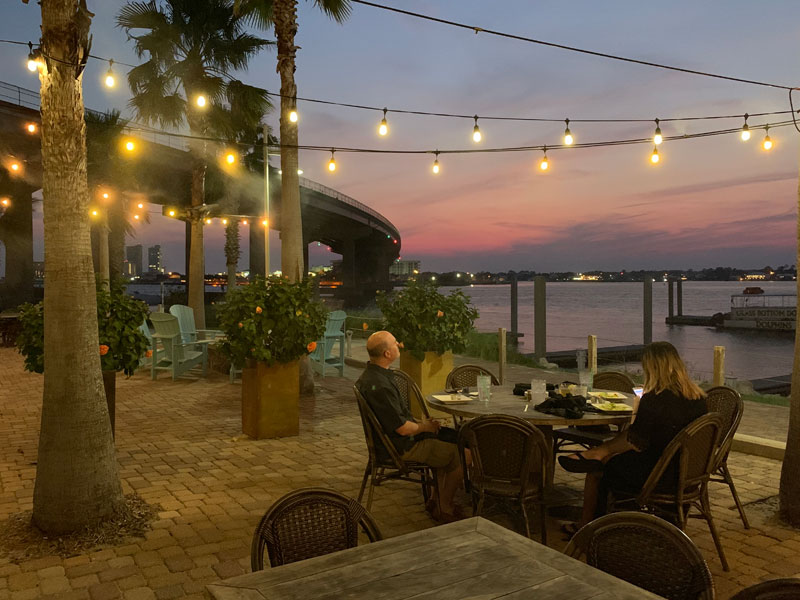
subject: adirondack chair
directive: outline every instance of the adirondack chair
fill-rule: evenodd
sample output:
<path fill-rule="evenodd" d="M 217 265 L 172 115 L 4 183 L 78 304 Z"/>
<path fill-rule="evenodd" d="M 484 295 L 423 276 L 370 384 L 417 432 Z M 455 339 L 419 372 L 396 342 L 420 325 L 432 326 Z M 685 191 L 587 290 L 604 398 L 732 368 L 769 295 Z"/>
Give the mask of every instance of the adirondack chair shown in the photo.
<path fill-rule="evenodd" d="M 339 377 L 343 376 L 345 360 L 344 351 L 344 343 L 345 335 L 343 328 L 347 316 L 344 311 L 338 310 L 330 313 L 327 320 L 325 332 L 322 339 L 317 341 L 317 347 L 310 355 L 312 367 L 319 372 L 324 377 L 326 373 L 326 369 L 335 369 L 339 371 Z M 339 342 L 339 356 L 333 356 L 333 349 L 337 341 Z"/>
<path fill-rule="evenodd" d="M 150 358 L 143 356 L 140 359 L 139 363 L 140 367 L 151 366 L 151 374 L 154 373 L 153 366 L 166 354 L 163 346 L 156 343 L 153 338 L 146 320 L 140 325 L 139 330 L 143 333 L 147 340 L 148 348 L 152 353 Z"/>
<path fill-rule="evenodd" d="M 156 379 L 156 370 L 171 370 L 174 381 L 182 374 L 196 366 L 202 366 L 202 373 L 205 378 L 207 371 L 207 344 L 194 342 L 190 343 L 183 343 L 178 319 L 173 315 L 164 313 L 151 313 L 150 318 L 156 333 L 152 336 L 155 342 L 162 342 L 164 349 L 164 356 L 158 360 L 154 360 L 152 366 L 152 379 Z"/>
<path fill-rule="evenodd" d="M 193 310 L 189 306 L 175 304 L 170 307 L 169 312 L 178 319 L 182 341 L 185 345 L 192 342 L 203 342 L 208 343 L 213 342 L 216 338 L 225 336 L 223 332 L 219 330 L 203 329 L 197 330 L 195 323 Z"/>

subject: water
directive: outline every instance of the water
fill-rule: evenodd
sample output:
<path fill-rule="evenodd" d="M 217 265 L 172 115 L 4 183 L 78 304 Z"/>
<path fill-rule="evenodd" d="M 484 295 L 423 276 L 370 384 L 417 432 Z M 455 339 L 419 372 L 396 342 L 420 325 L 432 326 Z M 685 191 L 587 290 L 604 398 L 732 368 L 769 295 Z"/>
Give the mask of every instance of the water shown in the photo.
<path fill-rule="evenodd" d="M 597 335 L 599 347 L 643 343 L 642 312 L 643 283 L 556 282 L 547 284 L 547 350 L 552 351 L 585 348 L 588 334 Z M 751 379 L 790 374 L 792 369 L 794 338 L 793 333 L 723 330 L 707 327 L 666 325 L 664 320 L 667 315 L 667 283 L 653 282 L 653 339 L 669 341 L 678 349 L 695 377 L 709 381 L 713 372 L 713 346 L 720 345 L 726 347 L 726 375 L 743 379 Z M 730 310 L 730 295 L 741 293 L 746 284 L 742 282 L 688 282 L 683 282 L 683 314 L 688 315 L 709 315 Z M 479 331 L 494 332 L 500 327 L 510 328 L 510 286 L 477 286 L 461 288 L 481 313 L 476 325 Z M 533 352 L 533 282 L 519 282 L 519 329 L 524 334 L 520 347 L 521 351 Z M 796 293 L 795 282 L 758 282 L 766 293 Z M 456 288 L 440 288 L 443 293 Z"/>

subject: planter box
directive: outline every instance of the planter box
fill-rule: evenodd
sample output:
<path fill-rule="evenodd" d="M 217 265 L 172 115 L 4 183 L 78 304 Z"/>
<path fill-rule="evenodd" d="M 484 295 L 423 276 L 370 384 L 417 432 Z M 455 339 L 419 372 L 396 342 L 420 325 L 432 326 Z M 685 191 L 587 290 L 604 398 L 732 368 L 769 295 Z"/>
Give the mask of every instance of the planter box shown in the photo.
<path fill-rule="evenodd" d="M 407 373 L 419 387 L 425 398 L 434 393 L 440 392 L 445 389 L 447 375 L 453 370 L 453 357 L 452 352 L 448 351 L 441 355 L 431 352 L 426 352 L 424 361 L 420 361 L 416 359 L 407 352 L 402 351 L 400 357 L 400 369 Z M 432 418 L 451 419 L 450 415 L 433 409 L 429 409 Z"/>
<path fill-rule="evenodd" d="M 254 439 L 295 436 L 299 434 L 299 361 L 267 367 L 264 363 L 257 363 L 244 367 L 242 374 L 242 432 Z"/>

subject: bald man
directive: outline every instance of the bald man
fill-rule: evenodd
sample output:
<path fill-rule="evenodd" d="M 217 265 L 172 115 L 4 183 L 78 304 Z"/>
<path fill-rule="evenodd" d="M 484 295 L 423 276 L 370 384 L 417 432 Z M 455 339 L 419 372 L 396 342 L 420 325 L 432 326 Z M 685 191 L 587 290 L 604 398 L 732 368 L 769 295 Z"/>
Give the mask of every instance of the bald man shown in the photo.
<path fill-rule="evenodd" d="M 462 467 L 456 444 L 452 442 L 455 438 L 455 430 L 440 427 L 438 421 L 428 420 L 417 422 L 411 414 L 407 403 L 396 386 L 389 367 L 399 356 L 399 346 L 394 336 L 389 331 L 377 331 L 367 339 L 367 349 L 370 359 L 366 368 L 357 383 L 358 388 L 375 414 L 383 429 L 403 459 L 420 462 L 435 468 L 439 486 L 439 506 L 427 506 L 434 518 L 444 522 L 452 522 L 462 517 L 461 510 L 453 501 L 455 493 L 462 481 Z"/>

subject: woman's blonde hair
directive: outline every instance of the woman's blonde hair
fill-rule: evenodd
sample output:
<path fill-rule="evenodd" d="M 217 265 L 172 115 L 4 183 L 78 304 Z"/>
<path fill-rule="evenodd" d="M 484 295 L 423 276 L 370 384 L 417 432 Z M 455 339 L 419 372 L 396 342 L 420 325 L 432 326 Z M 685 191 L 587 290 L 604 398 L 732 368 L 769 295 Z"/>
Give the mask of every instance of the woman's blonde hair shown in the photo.
<path fill-rule="evenodd" d="M 645 348 L 642 358 L 642 365 L 644 373 L 644 392 L 652 392 L 658 393 L 668 390 L 687 399 L 698 399 L 706 396 L 702 389 L 692 381 L 687 372 L 685 365 L 674 346 L 668 342 L 653 342 Z"/>

